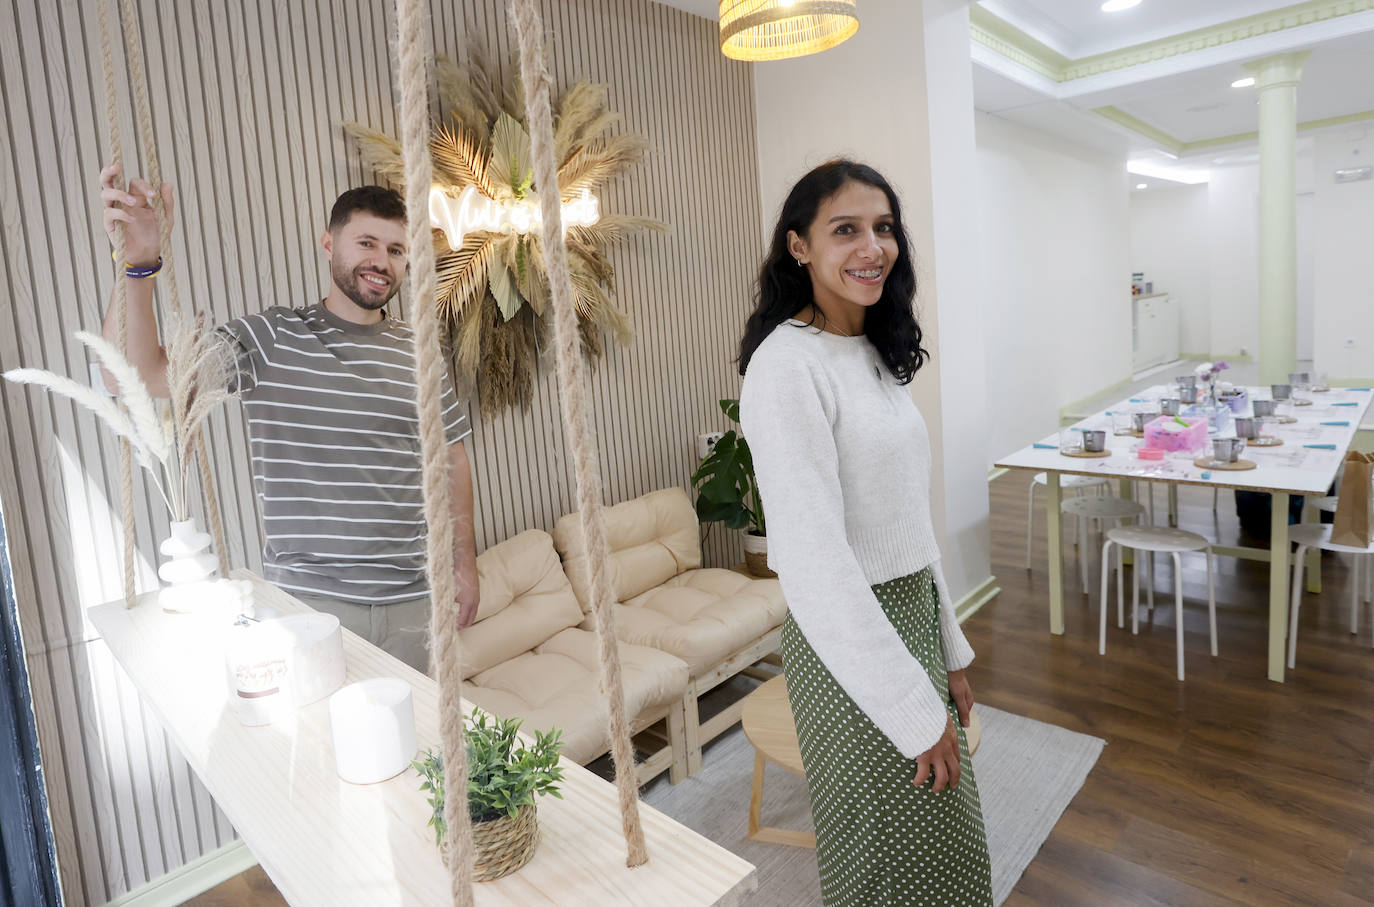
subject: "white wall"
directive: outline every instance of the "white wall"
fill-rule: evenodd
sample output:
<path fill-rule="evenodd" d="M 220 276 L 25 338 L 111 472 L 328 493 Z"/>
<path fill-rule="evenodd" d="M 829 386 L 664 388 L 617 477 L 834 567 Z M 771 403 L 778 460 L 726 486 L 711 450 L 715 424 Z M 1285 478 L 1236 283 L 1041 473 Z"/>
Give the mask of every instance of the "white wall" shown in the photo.
<path fill-rule="evenodd" d="M 1208 249 L 1211 260 L 1210 279 L 1210 353 L 1218 357 L 1237 356 L 1242 349 L 1252 355 L 1257 353 L 1259 291 L 1258 274 L 1258 165 L 1214 168 L 1208 187 Z"/>
<path fill-rule="evenodd" d="M 765 230 L 771 230 L 786 192 L 806 170 L 843 154 L 870 164 L 883 173 L 899 193 L 921 280 L 919 312 L 935 364 L 921 370 L 912 384 L 912 394 L 930 426 L 935 465 L 932 487 L 932 512 L 951 591 L 956 600 L 989 578 L 986 466 L 958 453 L 982 449 L 987 418 L 978 377 L 964 382 L 966 375 L 981 372 L 982 340 L 974 259 L 969 255 L 973 180 L 972 88 L 966 3 L 954 0 L 866 5 L 862 29 L 845 44 L 817 56 L 756 65 L 754 74 L 761 203 Z M 927 86 L 940 86 L 928 97 Z"/>
<path fill-rule="evenodd" d="M 1060 407 L 1129 379 L 1131 371 L 1130 246 L 1127 175 L 1124 158 L 1087 150 L 1066 141 L 981 112 L 976 115 L 979 238 L 989 414 L 988 462 L 1040 437 L 1057 425 Z"/>
<path fill-rule="evenodd" d="M 1205 357 L 1210 351 L 1210 313 L 1209 204 L 1207 184 L 1185 186 L 1157 183 L 1153 187 L 1130 193 L 1131 272 L 1143 272 L 1156 293 L 1167 292 L 1180 313 L 1180 350 L 1185 356 L 1190 353 Z"/>
<path fill-rule="evenodd" d="M 1371 239 L 1374 235 L 1374 180 L 1337 184 L 1332 173 L 1337 169 L 1374 164 L 1374 132 L 1363 129 L 1316 137 L 1314 192 L 1314 279 L 1315 313 L 1314 368 L 1317 373 L 1328 373 L 1330 378 L 1367 380 L 1374 375 L 1374 279 L 1370 279 Z M 1353 339 L 1353 348 L 1344 344 Z"/>

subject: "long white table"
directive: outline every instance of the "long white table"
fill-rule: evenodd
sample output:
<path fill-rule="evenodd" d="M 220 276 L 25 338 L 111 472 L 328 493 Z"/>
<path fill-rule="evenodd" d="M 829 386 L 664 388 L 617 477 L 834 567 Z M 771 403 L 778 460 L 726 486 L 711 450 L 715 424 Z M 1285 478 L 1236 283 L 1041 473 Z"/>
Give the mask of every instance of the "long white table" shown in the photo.
<path fill-rule="evenodd" d="M 163 613 L 153 595 L 145 595 L 131 611 L 122 600 L 90 608 L 89 617 L 143 698 L 284 897 L 293 905 L 380 907 L 415 905 L 430 907 L 449 903 L 449 878 L 428 826 L 429 808 L 413 768 L 377 785 L 352 785 L 337 778 L 326 699 L 300 709 L 291 726 L 244 727 L 227 707 L 221 632 L 192 616 Z M 509 907 L 573 904 L 662 905 L 735 905 L 757 885 L 754 866 L 641 802 L 640 811 L 650 856 L 648 864 L 627 870 L 615 787 L 564 758 L 563 799 L 539 798 L 538 815 L 541 839 L 533 861 L 512 876 L 475 886 L 476 904 Z M 417 737 L 421 750 L 439 744 L 437 683 L 345 630 L 346 683 L 377 676 L 401 677 L 412 686 Z M 307 607 L 254 576 L 256 600 L 287 614 L 307 611 Z"/>
<path fill-rule="evenodd" d="M 1269 606 L 1268 678 L 1283 683 L 1287 618 L 1289 541 L 1288 518 L 1290 495 L 1325 496 L 1374 397 L 1368 389 L 1341 389 L 1299 395 L 1313 401 L 1311 405 L 1291 408 L 1297 422 L 1267 426 L 1266 432 L 1284 440 L 1282 447 L 1247 447 L 1242 457 L 1258 464 L 1256 469 L 1244 471 L 1207 470 L 1193 465 L 1193 458 L 1170 456 L 1162 461 L 1141 460 L 1133 452 L 1145 442 L 1134 437 L 1114 435 L 1110 412 L 1142 408 L 1142 401 L 1172 395 L 1173 389 L 1158 385 L 1075 423 L 1074 429 L 1105 429 L 1110 456 L 1099 459 L 1075 458 L 1059 453 L 1059 430 L 997 461 L 997 467 L 1047 473 L 1046 513 L 1049 536 L 1049 612 L 1051 633 L 1064 634 L 1064 619 L 1060 475 L 1070 474 L 1167 483 L 1172 489 L 1185 485 L 1252 490 L 1272 494 L 1271 543 L 1268 549 L 1214 546 L 1217 554 L 1267 561 L 1270 565 Z M 1269 399 L 1269 388 L 1247 388 L 1250 398 Z M 1309 589 L 1319 590 L 1320 570 L 1309 570 Z M 1334 449 L 1321 450 L 1304 445 L 1329 443 Z"/>

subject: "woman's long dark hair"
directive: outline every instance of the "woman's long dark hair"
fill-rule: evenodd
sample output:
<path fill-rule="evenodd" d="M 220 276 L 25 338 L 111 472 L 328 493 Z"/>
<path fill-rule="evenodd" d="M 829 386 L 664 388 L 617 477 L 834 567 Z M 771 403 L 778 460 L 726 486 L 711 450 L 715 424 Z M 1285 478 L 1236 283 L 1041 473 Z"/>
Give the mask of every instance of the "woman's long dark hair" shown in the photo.
<path fill-rule="evenodd" d="M 863 330 L 899 383 L 908 384 L 930 355 L 920 346 L 923 334 L 912 309 L 917 285 L 908 241 L 897 196 L 885 178 L 869 166 L 846 159 L 837 159 L 816 167 L 797 182 L 784 203 L 767 256 L 761 268 L 756 289 L 756 305 L 747 322 L 740 346 L 739 371 L 743 376 L 756 349 L 775 328 L 813 302 L 813 290 L 809 270 L 798 265 L 789 250 L 787 236 L 790 229 L 806 237 L 821 204 L 852 180 L 883 190 L 891 208 L 898 255 L 885 282 L 879 301 L 867 310 Z"/>

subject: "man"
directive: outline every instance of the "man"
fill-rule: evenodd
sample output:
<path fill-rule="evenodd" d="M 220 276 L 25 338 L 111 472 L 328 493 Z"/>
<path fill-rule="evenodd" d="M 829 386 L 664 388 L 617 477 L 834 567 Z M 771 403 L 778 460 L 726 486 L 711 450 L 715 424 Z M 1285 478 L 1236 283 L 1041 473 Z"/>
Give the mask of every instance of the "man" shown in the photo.
<path fill-rule="evenodd" d="M 275 307 L 226 323 L 217 329 L 232 349 L 236 366 L 229 380 L 246 407 L 253 475 L 265 527 L 264 572 L 267 579 L 319 610 L 338 615 L 343 625 L 422 671 L 427 670 L 426 633 L 429 609 L 414 363 L 411 328 L 389 316 L 385 307 L 398 290 L 407 268 L 404 202 L 395 191 L 370 185 L 344 192 L 335 203 L 320 245 L 330 264 L 331 286 L 322 303 L 298 309 Z M 104 226 L 110 234 L 123 223 L 127 261 L 128 355 L 154 395 L 167 397 L 166 353 L 159 343 L 153 308 L 153 286 L 160 259 L 153 186 L 138 178 L 122 189 L 118 164 L 101 171 Z M 472 432 L 447 378 L 441 403 L 449 455 L 460 627 L 472 623 L 478 607 L 471 470 L 462 440 Z M 104 336 L 117 344 L 116 314 L 112 304 L 105 318 Z M 171 186 L 160 187 L 168 218 L 174 209 Z"/>

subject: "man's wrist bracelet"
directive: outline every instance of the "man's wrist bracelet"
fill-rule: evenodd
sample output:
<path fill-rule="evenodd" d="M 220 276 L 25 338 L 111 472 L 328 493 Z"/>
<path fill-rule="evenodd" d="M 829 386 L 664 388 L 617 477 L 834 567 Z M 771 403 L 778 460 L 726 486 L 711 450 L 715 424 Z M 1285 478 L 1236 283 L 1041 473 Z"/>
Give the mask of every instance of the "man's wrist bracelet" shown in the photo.
<path fill-rule="evenodd" d="M 160 256 L 155 264 L 146 266 L 132 266 L 126 265 L 125 269 L 125 273 L 128 278 L 135 279 L 141 279 L 151 277 L 160 272 L 163 263 Z"/>

